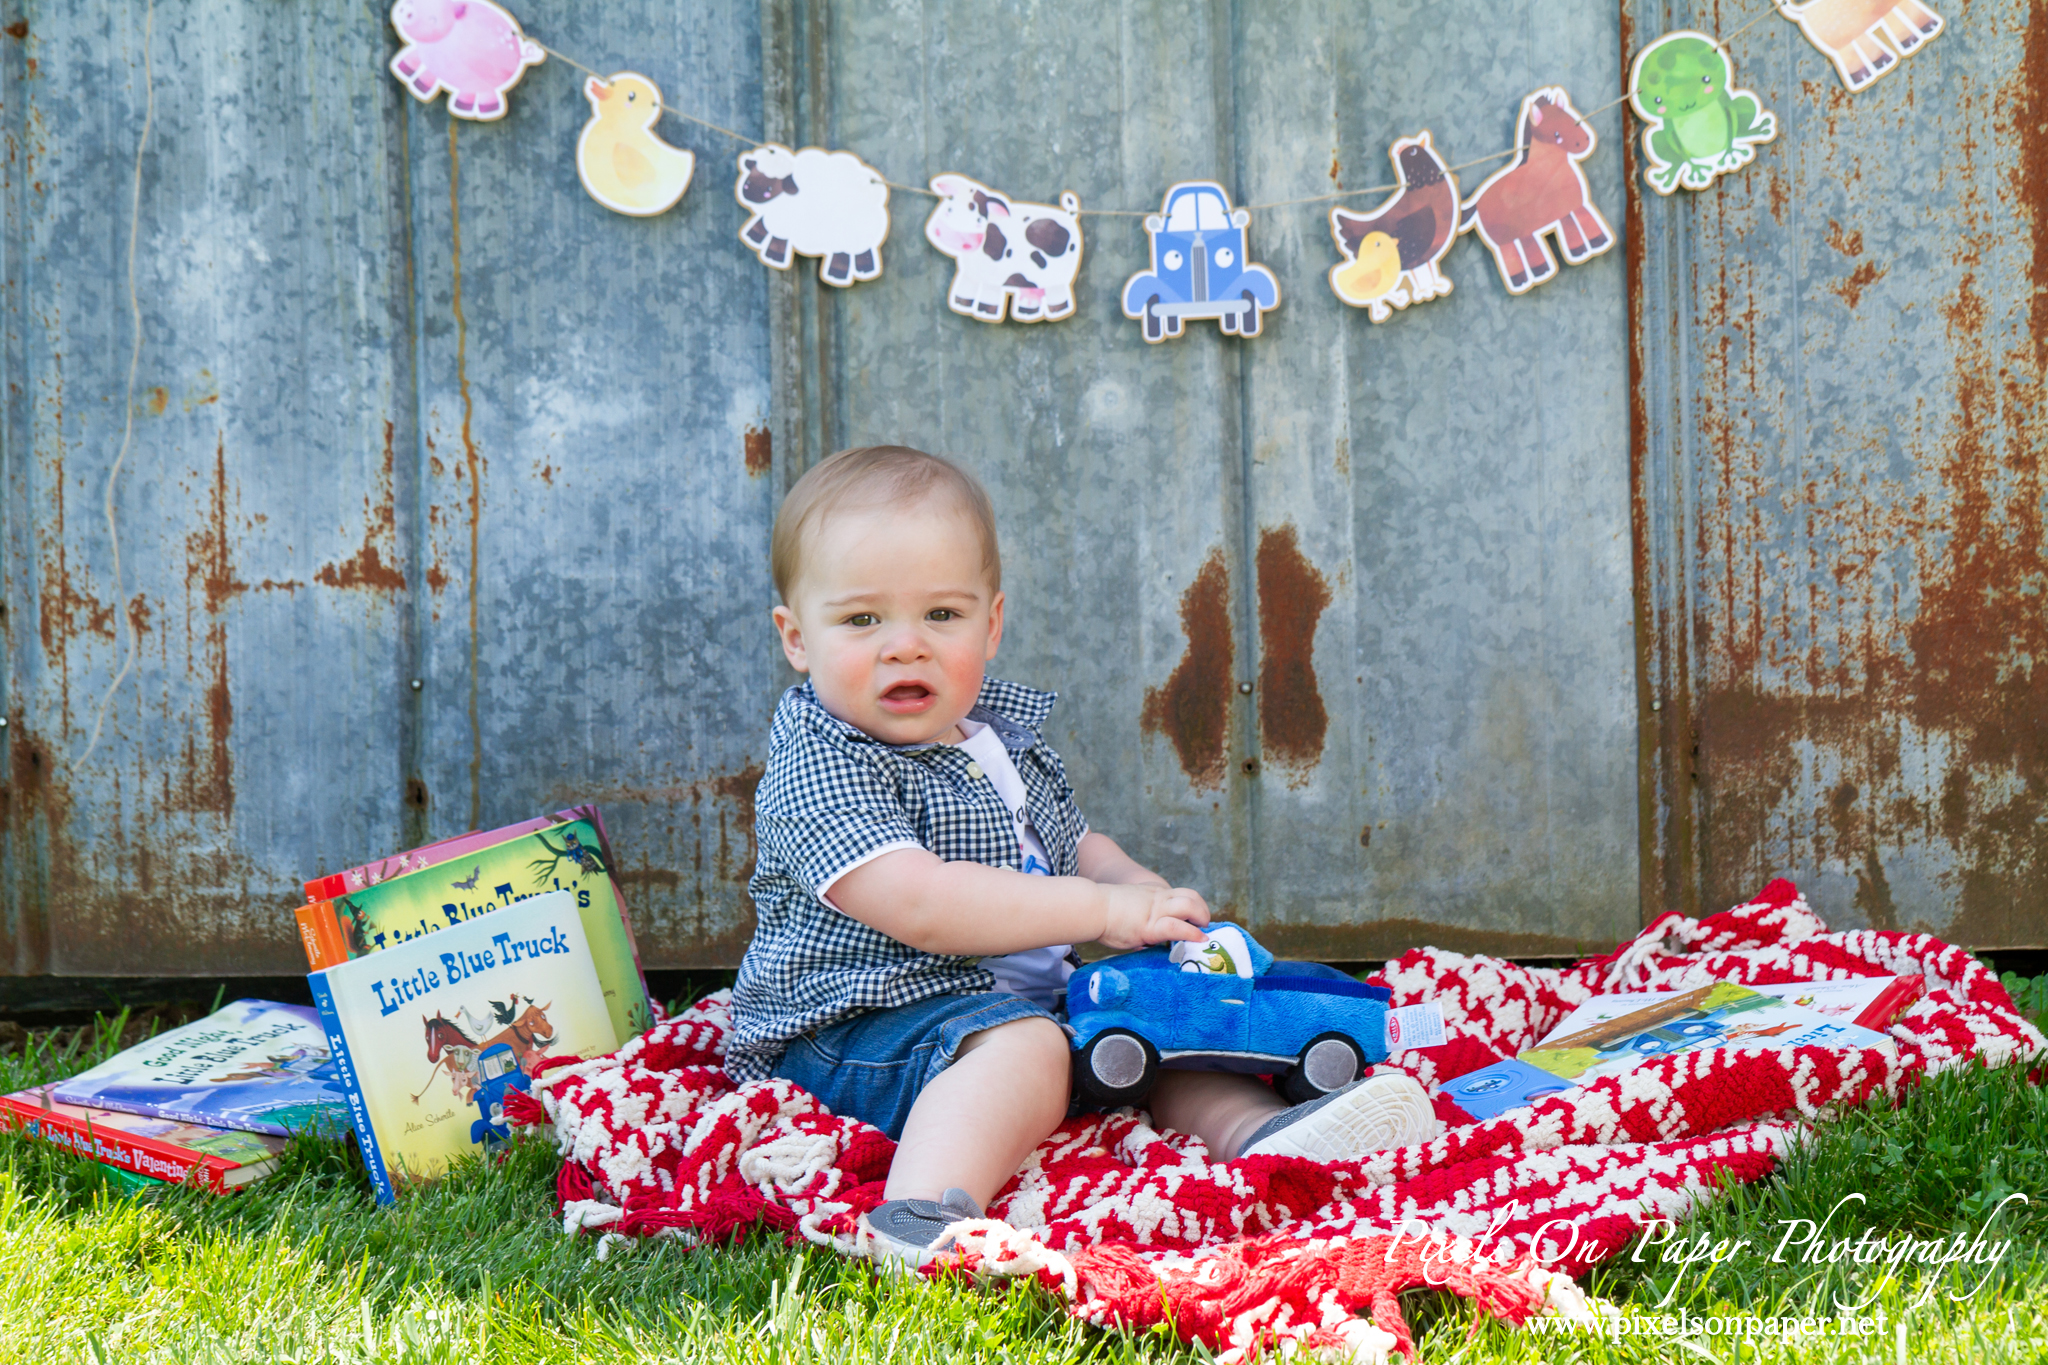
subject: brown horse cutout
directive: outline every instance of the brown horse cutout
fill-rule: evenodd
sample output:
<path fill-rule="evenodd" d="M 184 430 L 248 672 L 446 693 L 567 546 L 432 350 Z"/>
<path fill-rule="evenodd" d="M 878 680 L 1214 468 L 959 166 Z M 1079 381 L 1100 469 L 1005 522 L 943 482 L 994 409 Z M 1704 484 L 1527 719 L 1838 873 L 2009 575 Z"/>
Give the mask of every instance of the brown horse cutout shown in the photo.
<path fill-rule="evenodd" d="M 432 1019 L 422 1016 L 427 1058 L 432 1065 L 426 1085 L 410 1098 L 417 1104 L 440 1072 L 446 1069 L 452 1091 L 463 1104 L 471 1101 L 480 1085 L 474 1070 L 479 1056 L 500 1043 L 510 1046 L 519 1069 L 531 1076 L 558 1035 L 545 1014 L 553 1003 L 535 1004 L 529 1000 L 527 1006 L 510 1019 L 504 1028 L 478 1042 L 458 1023 L 438 1011 Z M 511 1008 L 517 1009 L 519 998 L 515 993 L 510 999 Z"/>
<path fill-rule="evenodd" d="M 1566 261 L 1576 265 L 1611 248 L 1615 236 L 1591 202 L 1588 184 L 1578 164 L 1595 150 L 1598 141 L 1561 86 L 1531 92 L 1521 104 L 1516 160 L 1486 179 L 1461 209 L 1459 232 L 1476 231 L 1492 253 L 1508 292 L 1521 295 L 1555 274 L 1557 265 L 1544 235 L 1556 233 Z"/>

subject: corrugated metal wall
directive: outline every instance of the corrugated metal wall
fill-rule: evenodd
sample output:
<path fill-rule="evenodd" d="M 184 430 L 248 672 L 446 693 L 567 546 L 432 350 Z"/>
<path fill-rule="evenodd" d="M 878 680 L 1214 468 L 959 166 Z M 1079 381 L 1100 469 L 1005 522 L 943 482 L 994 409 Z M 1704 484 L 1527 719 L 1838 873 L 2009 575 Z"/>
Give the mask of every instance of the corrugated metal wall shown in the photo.
<path fill-rule="evenodd" d="M 1688 201 L 1632 204 L 1645 226 L 1633 263 L 1641 401 L 1637 450 L 1646 690 L 1658 703 L 1646 748 L 1645 896 L 1655 903 L 1714 909 L 1778 872 L 1795 877 L 1841 923 L 1931 931 L 1971 945 L 2048 943 L 2048 548 L 2043 539 L 2043 371 L 2048 362 L 2048 181 L 2048 8 L 2013 0 L 1942 6 L 1948 30 L 1872 87 L 1852 98 L 1792 25 L 1769 22 L 1741 41 L 1739 75 L 1779 116 L 1780 135 L 1751 169 Z M 1635 36 L 1690 18 L 1707 27 L 1744 23 L 1748 6 L 1669 7 L 1641 2 L 1625 7 Z"/>
<path fill-rule="evenodd" d="M 554 60 L 526 75 L 502 124 L 456 124 L 396 86 L 385 6 L 160 5 L 144 65 L 142 5 L 26 6 L 0 36 L 4 194 L 7 772 L 0 972 L 289 971 L 288 911 L 302 875 L 575 798 L 604 804 L 651 966 L 731 964 L 746 941 L 752 788 L 784 668 L 766 629 L 765 532 L 781 489 L 824 450 L 901 439 L 955 453 L 991 482 L 1003 522 L 1012 626 L 998 672 L 1063 692 L 1053 729 L 1094 823 L 1292 951 L 1361 958 L 1420 942 L 1539 953 L 1613 941 L 1665 904 L 1714 908 L 1782 869 L 1815 886 L 1829 911 L 2004 943 L 2041 937 L 2041 501 L 2032 395 L 2048 330 L 2031 290 L 2048 280 L 2019 139 L 2045 57 L 2016 0 L 1978 0 L 1931 49 L 1853 100 L 1791 26 L 1773 18 L 1738 42 L 1739 68 L 1785 129 L 1750 171 L 1666 203 L 1625 188 L 1621 110 L 1594 114 L 1593 194 L 1628 245 L 1513 300 L 1474 244 L 1447 258 L 1455 292 L 1376 327 L 1332 298 L 1324 205 L 1256 213 L 1250 245 L 1280 276 L 1285 302 L 1250 343 L 1204 325 L 1150 348 L 1115 299 L 1147 248 L 1136 219 L 1092 217 L 1072 321 L 991 328 L 943 309 L 950 264 L 921 241 L 927 201 L 897 192 L 883 279 L 842 292 L 766 271 L 737 243 L 730 140 L 671 119 L 663 134 L 700 157 L 683 204 L 652 221 L 614 216 L 583 194 L 573 168 L 581 76 Z M 1535 0 L 1353 6 L 717 2 L 690 9 L 632 3 L 516 8 L 536 36 L 598 67 L 647 73 L 676 105 L 731 127 L 859 150 L 898 182 L 961 170 L 1023 197 L 1151 210 L 1174 179 L 1214 177 L 1245 203 L 1385 182 L 1387 142 L 1426 125 L 1454 163 L 1507 145 L 1521 94 L 1561 82 L 1589 109 L 1618 92 L 1624 52 L 1671 20 L 1732 29 L 1749 14 Z M 134 266 L 144 342 L 129 414 L 128 235 L 139 133 L 151 106 Z"/>

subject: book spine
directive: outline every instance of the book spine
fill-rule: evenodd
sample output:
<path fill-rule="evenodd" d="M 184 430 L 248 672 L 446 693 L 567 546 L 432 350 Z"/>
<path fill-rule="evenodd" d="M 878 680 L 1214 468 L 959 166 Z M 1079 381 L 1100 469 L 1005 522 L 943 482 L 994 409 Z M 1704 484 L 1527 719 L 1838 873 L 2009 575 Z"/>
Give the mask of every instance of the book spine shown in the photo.
<path fill-rule="evenodd" d="M 88 1159 L 163 1181 L 181 1182 L 195 1178 L 213 1193 L 225 1193 L 224 1176 L 238 1164 L 162 1141 L 108 1129 L 95 1131 L 90 1122 L 0 1097 L 0 1122 Z"/>
<path fill-rule="evenodd" d="M 626 897 L 618 874 L 619 870 L 599 807 L 593 804 L 574 807 L 555 812 L 554 818 L 557 823 L 569 823 L 580 818 L 587 818 L 597 834 L 600 852 L 605 864 L 627 943 L 636 971 L 640 973 L 642 991 L 646 994 L 644 966 L 633 929 Z"/>
<path fill-rule="evenodd" d="M 377 1202 L 387 1205 L 395 1203 L 396 1192 L 378 1142 L 357 1077 L 356 1069 L 330 985 L 322 973 L 309 974 L 308 981 L 328 1037 L 331 1058 L 337 1065 L 352 1124 L 357 1135 L 364 1164 L 371 1178 Z"/>
<path fill-rule="evenodd" d="M 310 971 L 319 971 L 349 959 L 345 938 L 333 908 L 332 899 L 300 907 L 295 913 Z"/>

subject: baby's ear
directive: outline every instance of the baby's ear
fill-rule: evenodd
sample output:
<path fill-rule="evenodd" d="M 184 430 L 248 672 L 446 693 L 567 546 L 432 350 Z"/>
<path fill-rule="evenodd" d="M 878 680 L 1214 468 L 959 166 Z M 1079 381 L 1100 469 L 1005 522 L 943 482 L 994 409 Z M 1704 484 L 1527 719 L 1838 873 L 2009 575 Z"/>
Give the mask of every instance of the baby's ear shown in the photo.
<path fill-rule="evenodd" d="M 777 605 L 772 610 L 772 619 L 786 659 L 794 670 L 801 673 L 808 671 L 807 651 L 803 638 L 801 624 L 786 605 Z"/>
<path fill-rule="evenodd" d="M 989 615 L 990 625 L 984 658 L 985 662 L 992 660 L 996 657 L 1003 629 L 1005 600 L 1004 594 L 999 588 L 992 598 Z"/>

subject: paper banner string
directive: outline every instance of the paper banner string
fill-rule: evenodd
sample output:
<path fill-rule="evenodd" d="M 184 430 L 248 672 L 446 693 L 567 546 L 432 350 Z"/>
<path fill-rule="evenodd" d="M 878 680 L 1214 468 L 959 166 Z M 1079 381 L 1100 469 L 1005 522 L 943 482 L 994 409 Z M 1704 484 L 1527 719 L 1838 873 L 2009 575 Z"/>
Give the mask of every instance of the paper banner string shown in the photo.
<path fill-rule="evenodd" d="M 1364 195 L 1389 193 L 1402 188 L 1399 181 L 1280 200 L 1241 205 L 1246 211 L 1257 212 L 1309 204 L 1329 203 Z M 751 147 L 766 145 L 766 141 L 663 103 L 660 112 L 695 124 Z M 1735 30 L 1714 42 L 1725 50 L 1728 44 L 1762 22 L 1779 15 L 1796 20 L 1799 7 L 1774 3 Z M 603 73 L 526 34 L 526 40 L 550 57 L 602 83 L 606 78 Z M 1515 155 L 1520 148 L 1510 147 L 1443 168 L 1451 175 Z M 1078 208 L 1078 216 L 1145 218 L 1154 210 Z M 1573 116 L 1579 124 L 1628 102 L 1627 92 Z M 929 188 L 882 178 L 882 183 L 891 189 L 934 199 L 943 197 Z M 1812 0 L 1808 8 L 1837 5 L 1844 0 Z M 1916 0 L 1901 0 L 1901 5 L 1923 10 Z"/>

